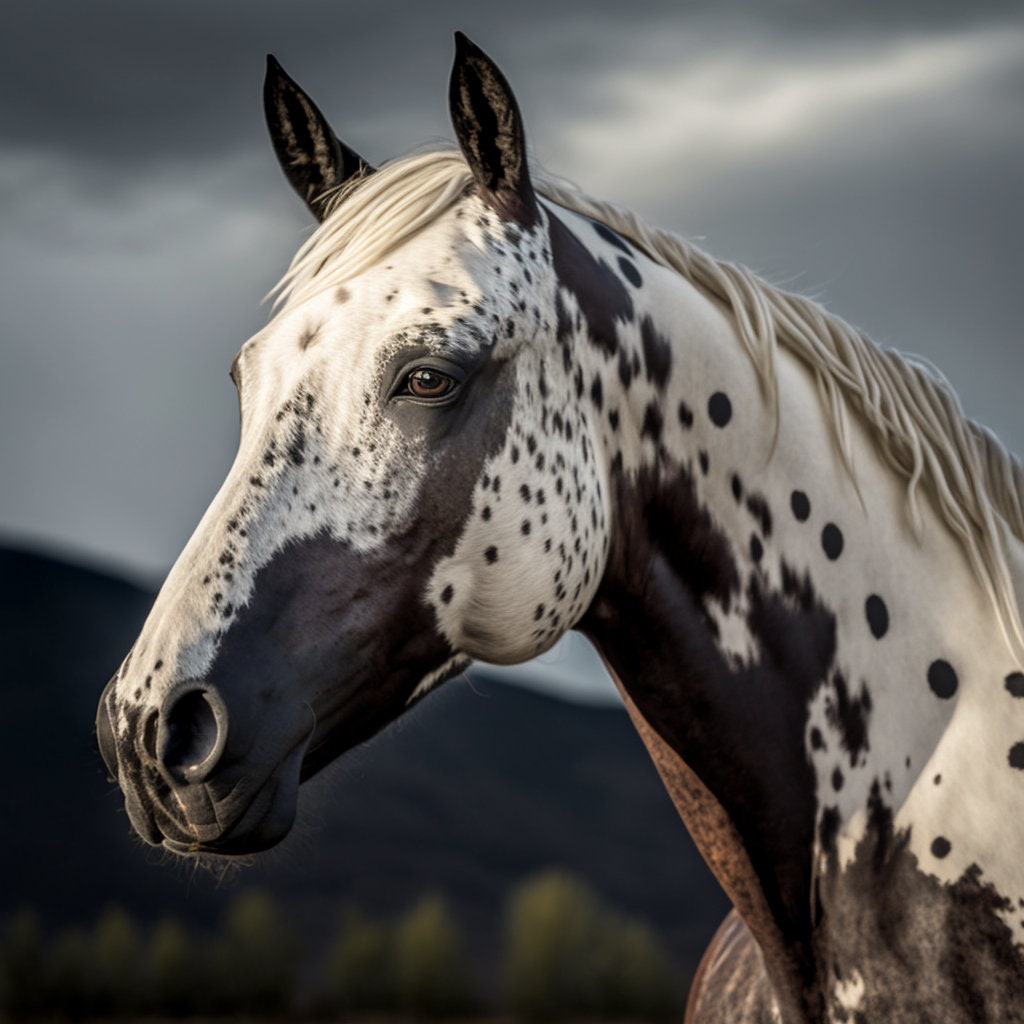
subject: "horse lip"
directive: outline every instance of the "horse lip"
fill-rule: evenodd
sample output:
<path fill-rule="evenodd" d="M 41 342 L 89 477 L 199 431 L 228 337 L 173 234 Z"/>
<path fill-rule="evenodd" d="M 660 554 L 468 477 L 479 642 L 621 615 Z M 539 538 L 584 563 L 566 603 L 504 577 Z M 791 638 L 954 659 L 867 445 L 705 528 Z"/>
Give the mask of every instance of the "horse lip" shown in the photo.
<path fill-rule="evenodd" d="M 169 821 L 164 826 L 154 819 L 154 825 L 161 832 L 155 843 L 177 854 L 203 854 L 226 856 L 255 853 L 272 846 L 284 838 L 294 821 L 301 763 L 313 732 L 312 725 L 291 747 L 257 786 L 246 785 L 245 777 L 222 793 L 217 795 L 209 781 L 187 788 L 208 801 L 213 820 L 198 825 L 192 822 L 187 808 L 172 789 L 169 794 L 170 801 L 161 801 L 161 809 Z M 172 801 L 184 812 L 185 821 L 167 805 Z M 224 804 L 242 802 L 240 813 Z M 228 822 L 222 816 L 226 809 L 232 812 Z M 268 819 L 273 817 L 271 828 L 264 830 Z"/>

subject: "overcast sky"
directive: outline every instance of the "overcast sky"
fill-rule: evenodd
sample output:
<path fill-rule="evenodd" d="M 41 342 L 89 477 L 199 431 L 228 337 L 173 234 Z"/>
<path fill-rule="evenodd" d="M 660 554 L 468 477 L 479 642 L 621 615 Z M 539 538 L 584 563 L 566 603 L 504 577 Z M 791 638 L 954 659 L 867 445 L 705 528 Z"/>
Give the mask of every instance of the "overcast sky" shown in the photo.
<path fill-rule="evenodd" d="M 302 205 L 286 186 L 265 137 L 260 101 L 264 54 L 271 50 L 316 99 L 344 140 L 375 163 L 450 132 L 445 103 L 454 29 L 464 30 L 499 62 L 516 90 L 537 156 L 548 168 L 700 241 L 712 253 L 751 265 L 770 280 L 811 294 L 885 344 L 927 356 L 953 381 L 969 413 L 1024 452 L 1020 306 L 1024 220 L 1024 22 L 1019 3 L 859 2 L 843 13 L 822 2 L 466 3 L 98 0 L 44 3 L 6 3 L 0 53 L 7 85 L 0 95 L 0 469 L 0 540 L 56 550 L 156 584 L 179 552 L 230 466 L 237 435 L 237 405 L 226 371 L 236 349 L 268 316 L 260 302 L 310 228 Z"/>

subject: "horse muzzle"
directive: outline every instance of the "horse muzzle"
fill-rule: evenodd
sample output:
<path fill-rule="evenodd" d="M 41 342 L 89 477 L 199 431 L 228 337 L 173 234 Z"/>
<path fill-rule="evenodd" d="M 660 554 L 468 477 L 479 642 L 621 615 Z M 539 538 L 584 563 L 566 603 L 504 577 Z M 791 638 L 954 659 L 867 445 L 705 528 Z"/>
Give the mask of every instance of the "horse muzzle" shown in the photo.
<path fill-rule="evenodd" d="M 234 721 L 218 690 L 192 680 L 174 687 L 156 709 L 119 706 L 113 680 L 100 698 L 96 724 L 99 749 L 110 773 L 120 783 L 131 824 L 145 841 L 177 852 L 234 855 L 258 852 L 276 844 L 289 832 L 294 820 L 303 758 L 314 728 L 312 713 L 273 716 L 273 729 L 252 730 L 250 721 Z"/>

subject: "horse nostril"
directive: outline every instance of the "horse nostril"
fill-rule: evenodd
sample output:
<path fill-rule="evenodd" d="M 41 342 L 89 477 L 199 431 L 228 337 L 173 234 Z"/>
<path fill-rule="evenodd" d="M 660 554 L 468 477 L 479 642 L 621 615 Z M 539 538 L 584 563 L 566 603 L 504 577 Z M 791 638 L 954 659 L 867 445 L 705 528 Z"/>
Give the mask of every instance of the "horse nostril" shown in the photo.
<path fill-rule="evenodd" d="M 227 728 L 227 713 L 219 697 L 206 689 L 194 689 L 175 696 L 173 702 L 161 717 L 157 747 L 160 761 L 167 772 L 178 782 L 195 783 L 203 781 L 216 765 L 224 746 Z"/>
<path fill-rule="evenodd" d="M 153 764 L 158 763 L 157 744 L 158 739 L 159 719 L 158 712 L 154 710 L 147 718 L 144 724 L 142 734 L 142 746 L 143 750 Z"/>

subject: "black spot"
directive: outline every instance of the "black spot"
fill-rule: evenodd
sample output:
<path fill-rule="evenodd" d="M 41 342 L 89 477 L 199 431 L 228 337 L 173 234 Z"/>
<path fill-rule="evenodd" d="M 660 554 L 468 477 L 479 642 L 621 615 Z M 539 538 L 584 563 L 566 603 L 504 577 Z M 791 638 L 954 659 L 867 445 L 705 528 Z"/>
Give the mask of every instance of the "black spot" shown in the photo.
<path fill-rule="evenodd" d="M 747 499 L 746 506 L 751 515 L 756 519 L 763 535 L 766 539 L 771 536 L 772 528 L 772 516 L 766 500 L 762 495 L 752 494 Z"/>
<path fill-rule="evenodd" d="M 619 257 L 618 263 L 621 271 L 626 278 L 633 286 L 638 288 L 642 286 L 642 277 L 634 264 L 629 260 L 624 257 Z"/>
<path fill-rule="evenodd" d="M 818 727 L 812 727 L 810 734 L 810 743 L 813 750 L 823 750 L 825 746 L 824 740 L 821 732 Z"/>
<path fill-rule="evenodd" d="M 840 791 L 844 784 L 844 777 L 840 769 L 836 767 L 832 775 L 832 786 L 835 791 Z"/>
<path fill-rule="evenodd" d="M 299 340 L 299 347 L 303 352 L 316 342 L 320 330 L 320 326 L 315 327 L 307 326 Z"/>
<path fill-rule="evenodd" d="M 539 621 L 543 617 L 545 610 L 545 606 L 542 604 L 538 604 L 535 610 L 534 619 L 535 621 Z"/>
<path fill-rule="evenodd" d="M 931 853 L 938 859 L 944 858 L 949 854 L 951 847 L 949 840 L 941 836 L 937 836 L 933 841 L 931 845 Z"/>
<path fill-rule="evenodd" d="M 440 596 L 443 603 L 448 604 L 451 602 L 454 592 L 452 584 L 448 584 L 444 588 Z"/>
<path fill-rule="evenodd" d="M 706 476 L 709 470 L 709 460 L 707 452 L 703 450 L 699 452 L 699 463 L 702 474 Z"/>
<path fill-rule="evenodd" d="M 943 699 L 949 699 L 956 693 L 958 686 L 958 677 L 952 666 L 946 660 L 938 659 L 929 666 L 927 677 L 930 688 L 939 697 Z"/>
<path fill-rule="evenodd" d="M 742 483 L 737 474 L 732 474 L 731 483 L 732 494 L 737 502 L 741 502 L 743 495 L 743 488 Z"/>
<path fill-rule="evenodd" d="M 798 490 L 794 490 L 791 495 L 790 503 L 792 511 L 796 519 L 801 522 L 805 522 L 810 517 L 810 504 L 808 496 L 802 491 Z"/>
<path fill-rule="evenodd" d="M 627 356 L 624 351 L 620 351 L 618 361 L 618 373 L 621 384 L 625 388 L 629 388 L 632 378 L 632 370 Z"/>
<path fill-rule="evenodd" d="M 511 460 L 513 464 L 517 463 L 520 456 L 520 452 L 517 446 L 513 445 L 511 449 Z"/>
<path fill-rule="evenodd" d="M 656 328 L 650 316 L 645 316 L 641 322 L 641 338 L 647 379 L 654 384 L 659 391 L 664 390 L 671 370 L 672 360 L 671 346 L 668 341 Z"/>
<path fill-rule="evenodd" d="M 757 534 L 752 534 L 750 540 L 750 551 L 752 559 L 755 563 L 759 563 L 763 556 L 763 546 L 761 541 Z"/>
<path fill-rule="evenodd" d="M 521 533 L 524 535 L 528 535 L 531 530 L 531 524 L 529 520 L 523 520 L 521 527 Z"/>
<path fill-rule="evenodd" d="M 660 408 L 654 401 L 648 403 L 645 413 L 641 431 L 642 436 L 650 437 L 655 442 L 659 441 L 661 436 L 663 425 L 663 420 Z"/>
<path fill-rule="evenodd" d="M 865 605 L 865 611 L 870 630 L 876 639 L 881 639 L 887 632 L 889 625 L 889 617 L 887 608 L 882 598 L 872 593 L 867 599 Z"/>
<path fill-rule="evenodd" d="M 851 767 L 855 766 L 857 758 L 860 753 L 869 749 L 868 730 L 873 703 L 866 687 L 862 682 L 860 694 L 852 696 L 842 671 L 835 671 L 832 678 L 832 691 L 826 698 L 826 715 L 831 725 L 838 731 L 841 745 L 849 754 Z"/>
<path fill-rule="evenodd" d="M 595 375 L 591 386 L 590 393 L 591 399 L 596 408 L 600 411 L 603 406 L 603 391 L 601 379 L 599 375 Z"/>
<path fill-rule="evenodd" d="M 1013 672 L 1006 677 L 1005 684 L 1007 691 L 1014 697 L 1019 698 L 1024 697 L 1024 675 L 1020 672 Z"/>
<path fill-rule="evenodd" d="M 305 444 L 305 433 L 301 424 L 299 424 L 292 436 L 287 447 L 287 453 L 292 463 L 297 466 L 302 464 L 305 460 L 304 454 Z"/>
<path fill-rule="evenodd" d="M 1024 742 L 1018 742 L 1010 749 L 1008 757 L 1009 763 L 1014 769 L 1024 769 Z"/>
<path fill-rule="evenodd" d="M 623 252 L 627 254 L 631 254 L 631 250 L 620 236 L 610 228 L 605 225 L 595 221 L 593 222 L 595 230 L 603 239 Z"/>
<path fill-rule="evenodd" d="M 484 506 L 481 513 L 481 516 L 484 521 L 489 521 L 491 517 L 491 510 L 490 506 Z"/>
<path fill-rule="evenodd" d="M 692 427 L 694 417 L 692 411 L 684 401 L 680 401 L 678 407 L 678 417 L 679 421 L 683 427 L 688 429 Z"/>
<path fill-rule="evenodd" d="M 833 523 L 827 523 L 823 529 L 821 537 L 821 541 L 824 552 L 829 559 L 834 561 L 840 557 L 844 546 L 844 538 L 839 528 Z"/>
<path fill-rule="evenodd" d="M 490 564 L 492 564 L 498 560 L 498 552 L 496 546 L 491 545 L 484 552 L 486 560 Z"/>
<path fill-rule="evenodd" d="M 727 395 L 722 392 L 716 392 L 710 398 L 708 404 L 708 413 L 711 420 L 717 427 L 724 428 L 730 421 L 732 414 L 732 408 L 731 403 Z"/>
<path fill-rule="evenodd" d="M 617 431 L 619 424 L 619 414 L 617 410 L 614 409 L 609 411 L 608 415 L 609 423 L 613 431 Z"/>

